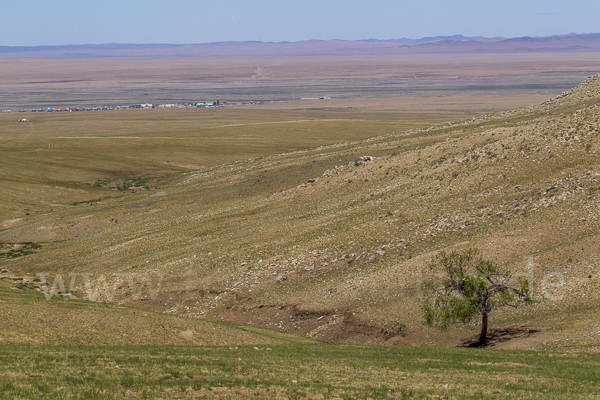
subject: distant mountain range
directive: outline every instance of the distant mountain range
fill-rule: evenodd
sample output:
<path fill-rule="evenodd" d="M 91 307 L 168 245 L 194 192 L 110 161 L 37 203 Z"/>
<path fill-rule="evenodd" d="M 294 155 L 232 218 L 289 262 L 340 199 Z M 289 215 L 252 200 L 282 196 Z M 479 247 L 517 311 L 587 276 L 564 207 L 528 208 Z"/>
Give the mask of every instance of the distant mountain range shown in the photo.
<path fill-rule="evenodd" d="M 444 36 L 426 37 L 418 39 L 412 39 L 406 38 L 385 40 L 375 39 L 368 39 L 362 41 L 369 42 L 387 42 L 410 43 L 414 44 L 423 43 L 444 40 L 455 40 L 486 39 L 483 37 L 466 37 L 462 35 L 454 35 L 452 36 Z"/>
<path fill-rule="evenodd" d="M 325 56 L 384 56 L 397 54 L 458 53 L 546 52 L 600 52 L 600 34 L 574 34 L 540 37 L 498 38 L 466 37 L 461 35 L 428 37 L 419 39 L 403 39 L 382 40 L 372 39 L 356 41 L 336 40 L 314 40 L 295 42 L 228 42 L 197 44 L 104 44 L 41 46 L 0 46 L 0 58 L 41 58 L 64 59 L 117 58 L 225 58 L 270 57 Z"/>

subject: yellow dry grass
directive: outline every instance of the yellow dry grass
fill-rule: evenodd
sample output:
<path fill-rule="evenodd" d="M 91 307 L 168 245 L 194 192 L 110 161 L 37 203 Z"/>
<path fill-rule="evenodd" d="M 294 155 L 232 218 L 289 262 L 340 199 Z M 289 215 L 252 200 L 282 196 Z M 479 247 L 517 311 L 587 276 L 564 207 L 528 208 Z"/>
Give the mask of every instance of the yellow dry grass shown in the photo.
<path fill-rule="evenodd" d="M 549 299 L 528 310 L 494 313 L 493 325 L 530 324 L 542 333 L 521 342 L 523 348 L 549 348 L 596 348 L 598 327 L 590 316 L 597 300 L 598 208 L 598 83 L 596 77 L 562 98 L 538 106 L 493 114 L 489 112 L 516 102 L 526 103 L 535 97 L 504 97 L 501 104 L 493 97 L 427 98 L 414 105 L 407 99 L 326 100 L 236 107 L 216 110 L 147 110 L 124 112 L 33 114 L 31 123 L 17 123 L 12 115 L 0 115 L 2 130 L 2 215 L 0 241 L 14 245 L 31 241 L 44 246 L 33 254 L 0 261 L 10 274 L 47 273 L 51 282 L 58 273 L 67 281 L 70 273 L 89 273 L 95 286 L 105 278 L 117 288 L 114 301 L 194 317 L 208 317 L 262 326 L 333 342 L 385 344 L 455 344 L 470 333 L 468 327 L 445 336 L 421 327 L 418 287 L 429 261 L 438 250 L 471 246 L 481 248 L 486 256 L 505 267 L 532 275 L 537 284 L 537 295 Z M 161 287 L 157 297 L 133 298 L 131 288 L 145 281 Z M 81 274 L 72 289 L 79 298 L 87 294 Z"/>

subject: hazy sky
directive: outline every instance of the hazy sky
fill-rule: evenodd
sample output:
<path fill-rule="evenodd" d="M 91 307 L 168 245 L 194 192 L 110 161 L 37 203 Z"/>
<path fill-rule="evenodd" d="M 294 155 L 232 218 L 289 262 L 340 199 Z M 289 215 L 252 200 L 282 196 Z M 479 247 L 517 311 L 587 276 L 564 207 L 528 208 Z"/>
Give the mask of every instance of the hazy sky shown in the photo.
<path fill-rule="evenodd" d="M 200 43 L 226 41 L 248 41 L 253 40 L 274 42 L 316 39 L 341 39 L 354 40 L 374 38 L 378 39 L 417 38 L 429 36 L 462 34 L 466 36 L 505 37 L 532 36 L 544 36 L 556 34 L 600 32 L 600 0 L 316 0 L 142 0 L 103 0 L 11 1 L 5 0 L 1 6 L 0 45 L 15 46 L 103 43 Z"/>

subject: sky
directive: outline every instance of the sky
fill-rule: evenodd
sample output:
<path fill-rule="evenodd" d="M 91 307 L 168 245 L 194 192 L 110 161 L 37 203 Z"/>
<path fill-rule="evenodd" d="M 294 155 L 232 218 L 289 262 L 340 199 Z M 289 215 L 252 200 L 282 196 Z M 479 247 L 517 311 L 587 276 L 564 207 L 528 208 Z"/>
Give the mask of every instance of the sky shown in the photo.
<path fill-rule="evenodd" d="M 272 42 L 341 39 L 345 40 L 417 38 L 461 34 L 467 36 L 497 37 L 548 36 L 558 34 L 600 32 L 600 1 L 596 0 L 332 0 L 142 0 L 100 0 L 14 1 L 4 0 L 1 7 L 0 46 L 24 46 L 119 43 L 159 43 L 182 44 L 233 41 L 257 41 Z"/>

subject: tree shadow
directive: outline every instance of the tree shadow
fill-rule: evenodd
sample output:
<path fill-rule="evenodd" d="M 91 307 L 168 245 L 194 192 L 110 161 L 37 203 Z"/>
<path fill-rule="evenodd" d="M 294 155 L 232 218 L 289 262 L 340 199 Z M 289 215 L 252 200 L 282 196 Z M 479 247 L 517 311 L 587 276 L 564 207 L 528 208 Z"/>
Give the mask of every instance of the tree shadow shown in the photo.
<path fill-rule="evenodd" d="M 517 339 L 525 339 L 542 331 L 528 326 L 510 326 L 488 330 L 487 341 L 484 343 L 480 342 L 478 334 L 462 340 L 458 346 L 458 347 L 479 348 L 486 348 L 493 347 L 501 343 L 502 343 Z"/>

